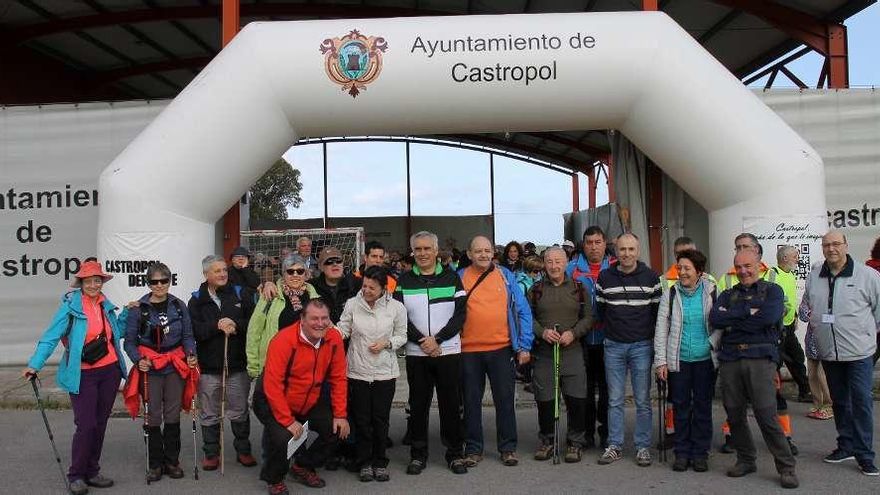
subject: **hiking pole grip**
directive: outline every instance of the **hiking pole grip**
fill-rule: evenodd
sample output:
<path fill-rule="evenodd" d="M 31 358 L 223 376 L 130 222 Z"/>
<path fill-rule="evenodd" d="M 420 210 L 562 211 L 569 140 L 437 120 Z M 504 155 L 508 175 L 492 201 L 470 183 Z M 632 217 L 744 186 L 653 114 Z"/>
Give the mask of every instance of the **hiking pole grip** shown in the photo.
<path fill-rule="evenodd" d="M 55 442 L 54 436 L 45 411 L 45 407 L 39 391 L 38 383 L 39 379 L 36 372 L 29 374 L 28 379 L 31 383 L 42 417 L 59 470 L 68 494 L 70 491 L 70 486 L 68 478 L 64 471 L 60 455 Z"/>

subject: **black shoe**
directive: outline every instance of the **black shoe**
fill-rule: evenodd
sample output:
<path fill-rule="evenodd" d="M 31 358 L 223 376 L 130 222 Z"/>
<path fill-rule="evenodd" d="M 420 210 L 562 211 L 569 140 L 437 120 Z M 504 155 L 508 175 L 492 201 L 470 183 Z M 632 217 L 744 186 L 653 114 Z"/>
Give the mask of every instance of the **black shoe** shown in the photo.
<path fill-rule="evenodd" d="M 799 450 L 795 443 L 794 443 L 790 437 L 787 437 L 788 445 L 789 443 L 790 450 L 793 456 L 797 456 L 799 454 Z"/>
<path fill-rule="evenodd" d="M 858 462 L 861 473 L 867 476 L 876 476 L 880 475 L 880 472 L 873 462 L 869 460 L 864 460 Z"/>
<path fill-rule="evenodd" d="M 853 455 L 838 448 L 824 458 L 823 461 L 827 463 L 838 463 L 846 461 L 855 459 Z"/>
<path fill-rule="evenodd" d="M 184 473 L 182 469 L 178 464 L 166 464 L 163 469 L 164 474 L 168 475 L 171 479 L 180 479 L 184 477 Z"/>
<path fill-rule="evenodd" d="M 702 458 L 700 459 L 694 459 L 692 462 L 694 472 L 704 472 L 708 471 L 708 463 L 706 458 Z"/>
<path fill-rule="evenodd" d="M 85 483 L 89 486 L 99 488 L 108 488 L 113 486 L 115 481 L 100 474 L 99 474 L 89 479 L 85 480 Z"/>
<path fill-rule="evenodd" d="M 463 459 L 454 459 L 449 462 L 448 466 L 451 471 L 455 474 L 467 474 L 468 470 Z"/>
<path fill-rule="evenodd" d="M 752 473 L 756 472 L 756 466 L 753 464 L 746 464 L 736 463 L 732 468 L 728 469 L 727 474 L 728 477 L 736 478 L 745 476 Z"/>
<path fill-rule="evenodd" d="M 409 475 L 420 475 L 425 468 L 426 464 L 424 460 L 416 459 L 412 459 L 408 465 L 407 464 L 406 473 Z"/>
<path fill-rule="evenodd" d="M 689 465 L 689 460 L 685 458 L 681 457 L 676 457 L 676 458 L 672 466 L 672 470 L 676 472 L 686 472 Z"/>

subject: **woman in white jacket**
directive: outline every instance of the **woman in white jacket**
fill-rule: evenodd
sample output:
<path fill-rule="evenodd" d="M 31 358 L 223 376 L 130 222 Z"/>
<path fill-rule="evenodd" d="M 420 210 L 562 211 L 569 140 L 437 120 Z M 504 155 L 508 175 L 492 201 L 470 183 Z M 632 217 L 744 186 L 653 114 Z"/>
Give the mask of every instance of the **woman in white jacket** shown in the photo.
<path fill-rule="evenodd" d="M 660 301 L 654 339 L 654 363 L 658 378 L 669 382 L 670 398 L 674 408 L 675 435 L 674 442 L 675 461 L 672 469 L 676 471 L 686 471 L 692 464 L 694 471 L 705 472 L 708 468 L 707 460 L 712 434 L 712 398 L 714 387 L 715 366 L 718 332 L 713 332 L 707 320 L 715 299 L 715 286 L 704 274 L 707 259 L 700 251 L 688 250 L 677 254 L 679 280 L 663 294 Z"/>
<path fill-rule="evenodd" d="M 359 480 L 364 481 L 389 481 L 388 460 L 385 452 L 389 426 L 390 409 L 395 390 L 395 383 L 399 373 L 396 350 L 406 343 L 407 313 L 403 304 L 393 299 L 386 293 L 387 271 L 378 265 L 365 269 L 362 289 L 357 295 L 347 301 L 337 327 L 350 342 L 347 355 L 350 415 L 353 419 L 356 433 L 357 463 L 360 467 Z"/>

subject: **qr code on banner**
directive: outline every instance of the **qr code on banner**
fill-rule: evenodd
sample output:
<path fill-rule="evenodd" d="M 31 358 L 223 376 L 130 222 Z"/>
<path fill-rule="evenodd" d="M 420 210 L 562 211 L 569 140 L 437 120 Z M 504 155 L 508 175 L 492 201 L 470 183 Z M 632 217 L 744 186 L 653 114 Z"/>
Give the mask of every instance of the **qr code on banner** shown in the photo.
<path fill-rule="evenodd" d="M 798 248 L 799 256 L 797 267 L 797 277 L 801 280 L 806 280 L 811 268 L 810 244 L 797 244 L 794 246 Z"/>

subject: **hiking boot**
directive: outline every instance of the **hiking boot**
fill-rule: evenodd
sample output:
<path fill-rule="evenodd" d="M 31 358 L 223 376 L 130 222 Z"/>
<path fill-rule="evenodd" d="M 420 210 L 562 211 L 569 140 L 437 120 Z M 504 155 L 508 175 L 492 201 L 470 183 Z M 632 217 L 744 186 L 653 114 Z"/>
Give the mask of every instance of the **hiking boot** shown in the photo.
<path fill-rule="evenodd" d="M 89 486 L 99 488 L 108 488 L 113 486 L 115 481 L 100 474 L 99 474 L 94 477 L 85 480 L 85 483 Z"/>
<path fill-rule="evenodd" d="M 83 495 L 87 494 L 89 490 L 87 485 L 84 480 L 78 479 L 71 482 L 69 486 L 70 493 L 74 495 Z"/>
<path fill-rule="evenodd" d="M 374 480 L 373 469 L 369 466 L 365 466 L 360 469 L 358 477 L 359 481 L 364 482 L 370 482 Z"/>
<path fill-rule="evenodd" d="M 534 459 L 538 461 L 544 461 L 548 460 L 552 457 L 553 453 L 553 444 L 540 444 L 536 450 L 534 455 Z"/>
<path fill-rule="evenodd" d="M 374 468 L 373 471 L 374 479 L 379 482 L 386 482 L 390 480 L 390 473 L 387 467 L 380 467 L 378 468 Z"/>
<path fill-rule="evenodd" d="M 732 445 L 730 441 L 730 436 L 725 434 L 724 439 L 724 444 L 719 448 L 719 452 L 725 454 L 731 454 L 736 452 Z"/>
<path fill-rule="evenodd" d="M 756 472 L 756 466 L 753 464 L 748 464 L 736 463 L 733 467 L 727 470 L 727 476 L 734 478 L 742 477 L 752 473 Z"/>
<path fill-rule="evenodd" d="M 790 450 L 793 456 L 797 456 L 799 454 L 799 450 L 795 443 L 794 443 L 790 437 L 787 437 L 788 445 L 789 443 Z"/>
<path fill-rule="evenodd" d="M 148 469 L 146 474 L 146 478 L 147 482 L 153 482 L 161 480 L 163 472 L 163 467 L 157 467 Z"/>
<path fill-rule="evenodd" d="M 473 453 L 471 454 L 467 454 L 463 459 L 464 464 L 467 468 L 471 468 L 475 467 L 483 460 L 483 456 L 480 454 Z"/>
<path fill-rule="evenodd" d="M 257 462 L 254 457 L 250 454 L 238 454 L 236 459 L 238 463 L 246 467 L 253 467 L 257 465 Z"/>
<path fill-rule="evenodd" d="M 649 448 L 640 448 L 637 452 L 636 457 L 637 465 L 642 467 L 646 467 L 652 465 L 652 457 Z"/>
<path fill-rule="evenodd" d="M 467 474 L 468 470 L 463 459 L 454 459 L 449 462 L 448 466 L 451 471 L 455 474 Z"/>
<path fill-rule="evenodd" d="M 412 459 L 408 465 L 405 472 L 409 475 L 420 475 L 424 469 L 426 465 L 425 460 L 416 459 Z"/>
<path fill-rule="evenodd" d="M 311 488 L 323 488 L 326 484 L 324 480 L 320 478 L 314 469 L 302 467 L 294 463 L 290 469 L 290 473 L 295 481 Z"/>
<path fill-rule="evenodd" d="M 508 452 L 501 452 L 501 461 L 504 466 L 517 466 L 519 461 L 516 452 L 510 451 Z"/>
<path fill-rule="evenodd" d="M 580 448 L 574 445 L 569 445 L 566 450 L 564 457 L 564 461 L 567 463 L 576 463 L 581 461 L 581 452 Z"/>
<path fill-rule="evenodd" d="M 672 466 L 672 470 L 676 472 L 686 472 L 689 464 L 689 460 L 685 458 L 681 457 L 676 457 L 676 458 Z"/>
<path fill-rule="evenodd" d="M 869 460 L 864 460 L 858 462 L 861 473 L 867 476 L 876 476 L 880 475 L 880 472 L 873 462 Z"/>
<path fill-rule="evenodd" d="M 179 479 L 184 477 L 184 472 L 179 466 L 179 464 L 165 464 L 163 468 L 163 473 L 167 475 L 173 479 Z"/>
<path fill-rule="evenodd" d="M 824 458 L 823 461 L 827 463 L 838 463 L 846 461 L 855 459 L 853 455 L 838 448 Z"/>
<path fill-rule="evenodd" d="M 202 462 L 202 469 L 205 471 L 213 471 L 218 469 L 219 465 L 219 457 L 215 456 L 206 456 Z"/>
<path fill-rule="evenodd" d="M 693 470 L 696 472 L 704 472 L 708 471 L 708 462 L 706 458 L 701 458 L 699 459 L 694 459 L 692 462 Z"/>
<path fill-rule="evenodd" d="M 290 492 L 283 481 L 276 484 L 267 484 L 267 490 L 269 495 L 289 495 Z"/>
<path fill-rule="evenodd" d="M 787 489 L 791 489 L 798 488 L 799 482 L 794 472 L 795 471 L 785 471 L 780 474 L 780 481 L 781 487 Z"/>
<path fill-rule="evenodd" d="M 601 465 L 607 465 L 612 463 L 622 458 L 622 451 L 619 446 L 613 445 L 609 445 L 598 459 L 597 463 Z"/>

